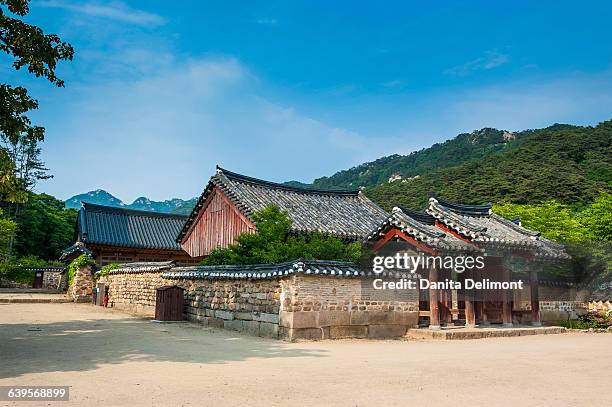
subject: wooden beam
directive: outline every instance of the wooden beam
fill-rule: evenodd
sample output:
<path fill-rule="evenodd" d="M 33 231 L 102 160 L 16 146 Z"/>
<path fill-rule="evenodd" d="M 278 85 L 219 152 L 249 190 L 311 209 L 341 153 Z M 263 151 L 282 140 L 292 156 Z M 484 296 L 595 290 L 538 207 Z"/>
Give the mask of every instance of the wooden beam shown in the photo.
<path fill-rule="evenodd" d="M 398 237 L 409 243 L 422 251 L 434 256 L 440 254 L 425 243 L 419 241 L 408 235 L 396 227 L 392 227 L 385 233 L 381 240 L 376 243 L 373 248 L 375 251 L 379 249 L 386 243 L 392 239 Z"/>

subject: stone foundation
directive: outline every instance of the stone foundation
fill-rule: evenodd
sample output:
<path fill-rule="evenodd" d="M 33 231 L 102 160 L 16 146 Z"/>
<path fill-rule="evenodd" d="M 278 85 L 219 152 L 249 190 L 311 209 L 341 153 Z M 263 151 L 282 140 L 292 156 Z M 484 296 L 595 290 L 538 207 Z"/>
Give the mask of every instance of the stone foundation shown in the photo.
<path fill-rule="evenodd" d="M 402 292 L 402 298 L 378 298 L 382 294 L 373 289 L 370 281 L 361 279 L 328 277 L 297 274 L 282 281 L 282 307 L 279 320 L 281 337 L 291 340 L 302 339 L 376 338 L 402 337 L 407 330 L 418 325 L 418 290 Z"/>

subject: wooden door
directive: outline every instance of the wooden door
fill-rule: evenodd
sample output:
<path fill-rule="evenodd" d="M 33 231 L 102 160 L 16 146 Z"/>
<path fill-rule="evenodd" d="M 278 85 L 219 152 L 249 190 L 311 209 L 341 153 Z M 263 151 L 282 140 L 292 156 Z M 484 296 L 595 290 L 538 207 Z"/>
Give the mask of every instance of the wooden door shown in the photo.
<path fill-rule="evenodd" d="M 43 271 L 36 271 L 35 274 L 33 288 L 42 288 L 43 286 Z"/>

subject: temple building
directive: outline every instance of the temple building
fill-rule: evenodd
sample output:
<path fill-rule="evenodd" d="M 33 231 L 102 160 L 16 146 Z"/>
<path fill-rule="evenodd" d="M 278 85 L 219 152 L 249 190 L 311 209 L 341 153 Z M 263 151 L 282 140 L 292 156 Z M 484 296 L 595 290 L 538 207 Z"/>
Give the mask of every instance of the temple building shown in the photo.
<path fill-rule="evenodd" d="M 146 262 L 153 261 L 174 261 L 178 264 L 194 264 L 202 260 L 188 255 L 175 240 L 187 218 L 183 215 L 160 213 L 105 206 L 88 203 L 82 203 L 77 219 L 76 228 L 76 243 L 62 252 L 60 260 L 69 262 L 84 253 L 89 254 L 94 258 L 99 266 L 114 263 Z"/>
<path fill-rule="evenodd" d="M 288 212 L 289 217 L 292 221 L 292 232 L 297 234 L 315 232 L 342 238 L 348 241 L 361 240 L 388 215 L 385 211 L 358 191 L 327 191 L 294 187 L 262 180 L 234 173 L 218 167 L 216 173 L 210 180 L 179 234 L 177 240 L 186 252 L 195 257 L 208 255 L 212 249 L 230 246 L 239 234 L 255 230 L 256 226 L 252 219 L 253 213 L 270 205 L 275 205 Z"/>
<path fill-rule="evenodd" d="M 511 327 L 514 321 L 521 323 L 528 322 L 537 326 L 542 322 L 539 294 L 541 289 L 538 274 L 544 262 L 569 259 L 563 246 L 541 237 L 539 233 L 523 228 L 518 221 L 511 221 L 492 212 L 491 205 L 464 205 L 447 202 L 431 197 L 428 206 L 422 213 L 396 207 L 388 217 L 368 235 L 367 241 L 372 242 L 375 250 L 380 250 L 390 242 L 404 242 L 412 254 L 423 253 L 433 256 L 481 256 L 484 260 L 484 268 L 467 270 L 456 274 L 460 282 L 466 280 L 507 282 L 522 277 L 529 289 L 527 298 L 521 297 L 521 293 L 508 290 L 482 290 L 464 289 L 454 292 L 449 289 L 430 289 L 420 292 L 420 316 L 427 317 L 431 328 L 438 329 L 441 325 L 452 324 L 455 319 L 465 320 L 465 326 L 472 327 L 478 324 L 502 323 L 505 327 Z M 437 265 L 421 271 L 430 282 L 450 280 L 453 270 Z"/>
<path fill-rule="evenodd" d="M 576 290 L 562 281 L 548 281 L 543 272 L 545 263 L 569 259 L 564 247 L 522 227 L 519 220 L 508 220 L 492 212 L 492 205 L 461 205 L 431 197 L 425 210 L 417 211 L 396 207 L 389 214 L 358 191 L 329 191 L 295 187 L 252 178 L 217 167 L 189 217 L 84 204 L 79 213 L 77 242 L 62 255 L 67 261 L 83 253 L 91 253 L 99 264 L 124 263 L 121 267 L 110 272 L 100 281 L 108 285 L 110 305 L 138 312 L 152 313 L 156 306 L 156 288 L 175 284 L 184 290 L 183 317 L 207 325 L 289 340 L 353 337 L 401 337 L 418 327 L 430 327 L 434 335 L 452 331 L 433 332 L 446 326 L 536 326 L 570 318 L 581 303 L 572 291 L 564 302 L 559 294 Z M 380 257 L 404 253 L 408 256 L 455 259 L 452 265 L 444 263 L 421 264 L 411 277 L 404 279 L 407 273 L 389 268 L 378 275 L 371 262 L 354 263 L 311 259 L 295 259 L 279 264 L 239 265 L 196 265 L 213 250 L 231 245 L 240 234 L 256 231 L 254 213 L 272 204 L 286 211 L 292 222 L 291 234 L 319 233 L 340 238 L 347 242 L 364 241 L 366 254 Z M 410 279 L 427 280 L 432 286 L 397 290 L 380 290 L 375 284 Z M 509 290 L 493 285 L 480 289 L 466 286 L 467 281 L 513 285 L 525 284 L 521 289 Z M 470 257 L 482 260 L 482 268 L 470 268 L 456 262 Z M 462 284 L 445 286 L 446 281 Z"/>

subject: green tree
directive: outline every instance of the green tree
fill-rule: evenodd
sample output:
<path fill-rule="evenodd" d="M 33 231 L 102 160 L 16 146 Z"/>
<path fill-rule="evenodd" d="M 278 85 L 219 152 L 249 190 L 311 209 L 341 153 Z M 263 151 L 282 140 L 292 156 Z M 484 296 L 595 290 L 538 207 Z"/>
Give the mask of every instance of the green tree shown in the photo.
<path fill-rule="evenodd" d="M 594 202 L 578 214 L 578 221 L 588 229 L 589 237 L 594 240 L 607 241 L 612 241 L 612 194 L 606 193 L 602 193 Z"/>
<path fill-rule="evenodd" d="M 23 206 L 17 217 L 17 230 L 14 245 L 14 255 L 18 257 L 35 255 L 45 260 L 56 260 L 59 256 L 61 251 L 72 244 L 74 240 L 74 228 L 78 211 L 71 209 L 64 209 L 64 202 L 46 194 L 34 194 L 30 193 L 27 201 Z"/>
<path fill-rule="evenodd" d="M 358 242 L 347 243 L 336 237 L 326 236 L 316 233 L 298 236 L 291 234 L 291 227 L 292 223 L 287 213 L 276 206 L 269 206 L 253 214 L 253 219 L 257 227 L 256 231 L 252 233 L 244 233 L 236 238 L 237 243 L 226 248 L 215 249 L 210 254 L 201 264 L 207 265 L 230 264 L 256 264 L 275 263 L 298 259 L 340 260 L 357 261 L 361 255 L 361 246 Z"/>
<path fill-rule="evenodd" d="M 2 218 L 2 211 L 0 208 L 0 260 L 6 260 L 9 254 L 8 249 L 9 242 L 14 238 L 16 232 L 17 226 L 15 222 L 8 219 Z"/>
<path fill-rule="evenodd" d="M 529 205 L 523 205 L 508 203 L 499 203 L 494 205 L 493 210 L 496 213 L 507 218 L 514 218 L 519 217 L 523 226 L 529 229 L 542 232 L 542 236 L 555 241 L 564 242 L 581 242 L 589 239 L 590 234 L 587 227 L 581 223 L 578 217 L 571 210 L 569 206 L 553 200 L 539 204 Z"/>
<path fill-rule="evenodd" d="M 62 41 L 56 34 L 46 34 L 38 27 L 26 23 L 21 19 L 29 13 L 29 0 L 0 0 L 0 50 L 8 55 L 14 69 L 19 70 L 25 67 L 31 73 L 38 77 L 44 77 L 51 83 L 59 87 L 64 87 L 64 82 L 56 74 L 57 62 L 64 60 L 72 60 L 74 51 L 71 45 Z M 0 135 L 5 146 L 14 146 L 13 150 L 30 149 L 28 156 L 32 157 L 32 146 L 44 140 L 44 128 L 33 124 L 27 115 L 30 111 L 38 109 L 38 101 L 30 97 L 26 89 L 20 86 L 14 87 L 8 84 L 0 84 Z M 9 194 L 8 198 L 18 201 L 25 199 L 24 195 Z M 22 172 L 23 168 L 15 166 L 15 170 L 22 176 L 28 172 Z M 25 159 L 22 163 L 32 163 L 32 159 Z M 6 181 L 7 177 L 3 175 L 0 181 Z M 34 171 L 30 175 L 35 177 L 38 172 Z M 9 188 L 14 185 L 10 182 L 5 188 Z M 0 165 L 1 169 L 6 170 L 6 166 Z M 0 161 L 7 158 L 0 156 Z"/>
<path fill-rule="evenodd" d="M 3 207 L 10 212 L 4 214 L 14 220 L 18 217 L 20 206 L 28 199 L 28 193 L 38 180 L 48 178 L 47 170 L 40 159 L 40 149 L 37 144 L 44 140 L 45 129 L 32 123 L 27 114 L 39 107 L 38 101 L 32 98 L 24 87 L 1 83 L 0 91 L 0 201 L 11 204 Z M 0 51 L 6 53 L 14 69 L 19 70 L 25 67 L 33 75 L 44 78 L 58 87 L 63 87 L 65 82 L 55 75 L 58 61 L 73 59 L 74 51 L 71 45 L 62 41 L 56 34 L 45 34 L 40 28 L 22 21 L 29 11 L 29 0 L 0 0 Z M 11 237 L 7 244 L 9 257 L 12 251 L 13 240 Z"/>

